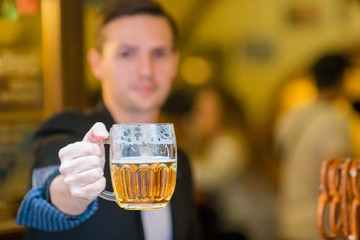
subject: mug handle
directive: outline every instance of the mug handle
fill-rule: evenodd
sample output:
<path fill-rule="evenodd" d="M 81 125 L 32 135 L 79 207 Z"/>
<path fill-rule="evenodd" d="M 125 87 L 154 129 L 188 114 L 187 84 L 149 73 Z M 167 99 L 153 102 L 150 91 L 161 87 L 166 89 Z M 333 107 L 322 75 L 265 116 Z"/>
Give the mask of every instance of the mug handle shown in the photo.
<path fill-rule="evenodd" d="M 106 190 L 104 190 L 100 193 L 99 197 L 103 198 L 103 199 L 111 201 L 115 201 L 116 203 L 116 198 L 113 192 L 110 192 Z"/>
<path fill-rule="evenodd" d="M 110 192 L 106 190 L 104 190 L 100 193 L 99 197 L 103 198 L 103 199 L 111 201 L 115 201 L 116 203 L 116 198 L 113 192 Z M 109 144 L 110 146 L 110 136 L 108 139 L 104 140 L 99 140 L 104 144 Z M 97 141 L 99 141 L 98 139 Z"/>

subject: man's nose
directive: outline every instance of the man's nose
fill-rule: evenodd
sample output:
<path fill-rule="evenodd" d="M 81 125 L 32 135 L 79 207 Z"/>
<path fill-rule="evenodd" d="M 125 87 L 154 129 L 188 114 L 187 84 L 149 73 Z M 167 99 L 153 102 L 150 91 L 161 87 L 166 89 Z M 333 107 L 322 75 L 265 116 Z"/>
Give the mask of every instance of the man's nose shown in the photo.
<path fill-rule="evenodd" d="M 151 55 L 149 54 L 145 54 L 141 57 L 140 66 L 140 72 L 142 76 L 151 76 L 151 75 L 153 71 L 153 60 Z"/>

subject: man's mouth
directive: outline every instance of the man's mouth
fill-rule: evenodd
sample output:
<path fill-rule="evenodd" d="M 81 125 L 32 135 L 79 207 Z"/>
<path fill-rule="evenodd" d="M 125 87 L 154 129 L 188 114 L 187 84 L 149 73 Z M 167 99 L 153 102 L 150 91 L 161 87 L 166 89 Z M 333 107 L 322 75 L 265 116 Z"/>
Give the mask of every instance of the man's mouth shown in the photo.
<path fill-rule="evenodd" d="M 136 92 L 142 95 L 148 95 L 152 94 L 156 90 L 154 86 L 136 86 L 138 87 L 134 87 L 135 92 Z"/>

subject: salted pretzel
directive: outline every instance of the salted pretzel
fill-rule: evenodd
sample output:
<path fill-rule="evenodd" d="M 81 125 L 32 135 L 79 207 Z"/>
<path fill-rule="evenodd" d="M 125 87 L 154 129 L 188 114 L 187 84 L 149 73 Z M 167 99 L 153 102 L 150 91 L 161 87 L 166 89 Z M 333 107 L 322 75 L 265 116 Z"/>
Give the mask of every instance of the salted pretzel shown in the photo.
<path fill-rule="evenodd" d="M 321 236 L 325 239 L 334 239 L 338 236 L 336 232 L 336 231 L 331 230 L 331 232 L 330 233 L 326 232 L 324 225 L 324 223 L 326 220 L 324 217 L 326 210 L 330 207 L 330 203 L 331 199 L 330 193 L 329 178 L 328 180 L 329 175 L 328 173 L 331 165 L 333 164 L 335 160 L 333 159 L 328 159 L 330 160 L 323 161 L 321 169 L 320 182 L 320 186 L 321 194 L 318 199 L 318 203 L 317 222 L 318 226 Z"/>
<path fill-rule="evenodd" d="M 341 236 L 342 232 L 341 209 L 341 173 L 340 166 L 344 164 L 344 160 L 334 160 L 332 165 L 329 168 L 328 172 L 328 176 L 329 194 L 331 198 L 330 200 L 329 215 L 329 220 L 331 232 L 337 237 Z"/>
<path fill-rule="evenodd" d="M 353 196 L 353 198 L 351 206 L 350 225 L 350 229 L 351 237 L 354 239 L 359 239 L 360 235 L 359 222 L 358 218 L 359 220 L 360 214 L 359 216 L 360 204 L 360 189 L 359 185 L 360 181 L 359 167 L 360 161 L 359 159 L 356 159 L 352 161 L 350 168 L 350 172 L 349 172 L 351 179 L 351 184 Z"/>

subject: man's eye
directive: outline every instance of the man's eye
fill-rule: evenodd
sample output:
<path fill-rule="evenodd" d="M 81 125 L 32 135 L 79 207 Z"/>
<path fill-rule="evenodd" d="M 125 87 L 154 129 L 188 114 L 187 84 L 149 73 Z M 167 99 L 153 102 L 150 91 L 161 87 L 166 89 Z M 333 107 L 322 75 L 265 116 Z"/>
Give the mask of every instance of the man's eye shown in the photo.
<path fill-rule="evenodd" d="M 169 54 L 168 51 L 164 50 L 159 50 L 154 52 L 154 57 L 157 58 L 163 58 L 167 56 Z"/>
<path fill-rule="evenodd" d="M 122 51 L 124 52 L 120 52 L 119 55 L 121 58 L 128 58 L 132 57 L 133 54 L 129 51 Z"/>

